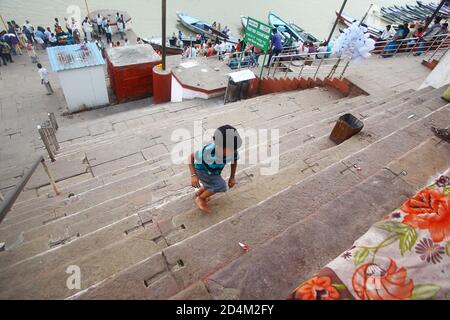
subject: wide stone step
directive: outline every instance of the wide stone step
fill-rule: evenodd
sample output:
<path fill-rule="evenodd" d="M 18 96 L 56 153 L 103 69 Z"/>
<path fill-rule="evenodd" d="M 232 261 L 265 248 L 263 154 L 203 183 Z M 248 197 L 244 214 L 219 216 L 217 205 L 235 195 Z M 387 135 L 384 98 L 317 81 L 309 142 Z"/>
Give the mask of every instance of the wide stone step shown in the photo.
<path fill-rule="evenodd" d="M 371 177 L 365 180 L 328 204 L 320 208 L 309 218 L 295 224 L 260 247 L 252 248 L 250 253 L 241 257 L 205 280 L 206 286 L 212 298 L 219 299 L 232 293 L 234 299 L 285 299 L 296 286 L 310 277 L 347 248 L 374 223 L 390 212 L 396 209 L 419 189 L 429 184 L 430 177 L 434 177 L 450 168 L 450 145 L 434 137 L 428 139 Z M 188 300 L 191 294 L 183 296 Z M 264 210 L 262 205 L 260 210 Z"/>
<path fill-rule="evenodd" d="M 257 206 L 238 213 L 227 219 L 197 234 L 169 247 L 106 281 L 80 296 L 84 299 L 95 298 L 166 298 L 212 273 L 243 255 L 238 242 L 246 243 L 252 248 L 261 245 L 300 220 L 307 219 L 318 209 L 361 182 L 375 174 L 393 160 L 433 135 L 429 129 L 430 124 L 447 126 L 450 113 L 448 106 L 432 113 L 424 119 L 418 120 L 358 152 L 291 187 L 286 190 L 267 199 Z M 358 163 L 357 159 L 364 159 L 363 170 L 359 171 L 349 164 Z M 303 204 L 300 211 L 298 203 Z M 264 211 L 259 210 L 264 204 Z M 127 290 L 117 290 L 120 288 L 127 288 Z M 157 274 L 152 272 L 158 268 Z M 384 155 L 379 155 L 382 149 Z"/>
<path fill-rule="evenodd" d="M 139 178 L 138 176 L 154 167 L 161 165 L 168 157 L 168 153 L 165 159 L 163 155 L 157 159 L 154 158 L 135 168 L 128 168 L 131 170 L 121 170 L 120 175 L 117 171 L 109 175 L 104 175 L 96 178 L 92 181 L 88 181 L 81 183 L 76 187 L 65 191 L 72 194 L 81 196 L 89 191 L 89 186 L 95 188 L 112 182 L 116 180 L 121 184 L 126 181 L 125 179 L 131 180 L 134 182 Z M 334 105 L 323 108 L 324 111 L 317 110 L 316 114 L 302 117 L 299 121 L 292 117 L 288 118 L 292 125 L 281 124 L 282 131 L 294 131 L 301 127 L 306 123 L 310 123 L 316 117 L 320 119 L 332 115 L 330 121 L 334 122 L 335 111 L 340 111 L 338 115 L 342 114 L 350 110 L 363 110 L 358 114 L 365 116 L 362 112 L 366 112 L 374 106 L 379 106 L 378 101 L 370 103 L 366 107 L 359 105 L 359 100 L 352 102 L 345 102 L 343 106 L 339 103 Z M 397 95 L 387 104 L 379 103 L 384 106 L 394 105 L 401 101 L 403 102 L 416 96 L 430 91 L 427 88 L 419 92 L 410 93 L 406 92 L 408 94 Z M 53 210 L 53 208 L 41 206 L 41 208 L 36 204 L 27 216 L 35 216 L 39 211 L 45 213 Z M 25 208 L 21 211 L 17 209 L 12 212 L 10 212 L 6 220 L 16 215 L 24 215 L 20 212 L 26 212 L 28 208 Z M 45 202 L 55 203 L 58 199 L 47 200 Z M 72 202 L 65 199 L 61 203 L 66 204 Z M 98 199 L 102 199 L 97 193 L 94 198 Z M 310 134 L 306 139 L 310 139 L 314 136 Z M 130 178 L 119 179 L 124 175 Z M 113 185 L 106 185 L 109 190 Z M 82 191 L 86 185 L 88 186 L 84 192 Z M 354 104 L 359 107 L 353 108 Z M 97 192 L 98 188 L 92 191 Z M 18 217 L 19 220 L 24 217 Z M 133 171 L 135 171 L 133 176 Z"/>
<path fill-rule="evenodd" d="M 16 250 L 8 253 L 9 255 L 4 257 L 3 262 L 8 264 L 36 253 L 40 250 L 48 250 L 49 244 L 57 242 L 62 239 L 68 242 L 76 239 L 81 235 L 92 232 L 97 228 L 101 228 L 106 224 L 111 223 L 115 220 L 120 220 L 139 209 L 136 203 L 130 203 L 130 199 L 126 197 L 128 205 L 124 207 L 122 204 L 124 199 L 115 199 L 107 204 L 102 204 L 102 207 L 93 207 L 89 209 L 68 217 L 50 222 L 45 226 L 36 228 L 27 232 L 22 240 L 26 243 L 21 248 L 25 250 Z M 290 140 L 283 140 L 279 152 L 284 153 L 292 148 L 296 146 L 298 138 L 302 135 L 308 140 L 306 132 L 313 133 L 317 136 L 324 135 L 316 144 L 303 149 L 288 153 L 281 158 L 281 167 L 288 165 L 294 160 L 302 156 L 309 155 L 312 157 L 314 152 L 325 150 L 333 144 L 326 138 L 328 133 L 331 129 L 331 124 L 327 127 L 305 128 L 304 133 L 296 132 L 296 136 L 291 135 Z M 253 168 L 253 170 L 245 170 L 244 172 L 247 177 L 254 177 L 259 175 L 258 168 Z M 315 164 L 310 167 L 312 172 L 320 170 L 319 165 Z M 287 182 L 289 178 L 296 177 L 295 169 L 294 172 L 286 177 Z M 142 193 L 142 197 L 148 198 L 149 191 Z M 176 240 L 180 235 L 175 232 L 175 236 L 170 236 Z M 299 168 L 303 171 L 307 171 L 309 164 L 305 167 Z M 189 180 L 186 175 L 182 181 Z M 322 166 L 326 161 L 321 161 Z M 183 182 L 179 188 L 183 188 Z M 11 235 L 16 236 L 16 232 Z M 152 218 L 144 219 L 146 221 Z M 141 218 L 146 215 L 142 214 Z M 152 199 L 148 203 L 150 204 Z"/>
<path fill-rule="evenodd" d="M 72 152 L 78 152 L 81 148 L 85 149 L 106 145 L 115 140 L 123 140 L 135 136 L 136 133 L 148 132 L 152 132 L 166 129 L 169 126 L 176 124 L 181 127 L 183 123 L 192 122 L 207 117 L 220 114 L 224 116 L 234 113 L 239 110 L 246 110 L 253 106 L 261 105 L 269 101 L 274 102 L 271 95 L 266 97 L 259 97 L 234 103 L 224 106 L 208 108 L 204 108 L 198 111 L 188 110 L 189 112 L 180 114 L 179 112 L 171 113 L 176 115 L 169 118 L 167 113 L 159 113 L 160 117 L 156 120 L 154 114 L 150 121 L 143 118 L 136 118 L 133 123 L 128 125 L 130 129 L 121 128 L 117 127 L 117 130 L 110 131 L 79 143 L 72 141 L 70 145 L 66 147 L 64 143 L 60 153 L 63 155 Z M 278 101 L 284 101 L 288 99 L 301 105 L 307 102 L 317 105 L 327 101 L 342 98 L 342 95 L 338 96 L 333 89 L 322 88 L 318 89 L 310 89 L 301 91 L 293 92 L 289 95 L 285 93 L 278 95 Z M 310 97 L 314 95 L 315 101 Z"/>
<path fill-rule="evenodd" d="M 164 280 L 160 280 L 164 282 L 165 281 L 167 281 L 165 280 L 169 281 L 171 281 L 166 279 L 166 277 L 164 277 Z M 365 170 L 367 170 L 366 168 Z M 370 171 L 369 169 L 368 171 Z M 448 114 L 447 113 L 447 115 L 448 115 Z M 345 171 L 345 170 L 344 169 L 344 171 Z"/>
<path fill-rule="evenodd" d="M 36 228 L 26 233 L 23 240 L 25 242 L 32 240 L 35 236 L 42 236 L 43 233 L 48 235 L 44 238 L 46 243 L 41 245 L 44 249 L 49 243 L 56 242 L 55 238 L 58 239 L 76 239 L 75 235 L 86 233 L 81 231 L 75 232 L 74 227 L 76 220 L 83 219 L 84 223 L 90 227 L 95 229 L 95 224 L 89 224 L 88 217 L 94 215 L 98 216 L 100 208 L 91 203 L 101 195 L 101 190 L 92 193 L 92 200 L 84 198 L 75 199 L 72 209 L 79 210 L 79 214 L 69 217 L 68 206 L 53 208 L 53 213 L 49 215 L 44 212 L 44 216 L 34 216 L 28 220 L 24 220 L 22 224 L 18 223 L 10 228 L 7 225 L 3 227 L 3 237 L 7 237 L 6 233 L 6 229 L 10 229 L 9 232 L 10 238 L 7 240 L 15 239 L 19 233 L 18 228 L 23 228 L 20 230 L 25 230 L 27 226 L 30 228 L 45 222 L 45 226 Z M 281 138 L 282 146 L 280 151 L 284 152 L 294 147 L 298 144 L 298 136 L 300 132 L 296 131 L 289 135 L 289 140 Z M 330 126 L 320 128 L 320 131 L 312 130 L 311 125 L 304 129 L 309 131 L 309 135 L 305 135 L 304 143 L 309 140 L 312 133 L 318 136 L 328 133 L 331 129 Z M 107 204 L 100 203 L 102 206 L 102 212 L 108 212 L 120 204 L 122 199 L 114 199 Z M 122 213 L 118 213 L 120 218 L 130 214 L 130 211 L 136 211 L 140 206 L 135 202 L 127 206 L 128 210 Z M 152 189 L 146 188 L 140 191 L 143 197 L 147 198 L 151 191 L 156 191 L 151 185 Z M 167 182 L 163 185 L 157 184 L 156 189 L 161 189 L 174 183 Z M 118 217 L 112 214 L 108 216 L 111 220 Z M 105 189 L 106 194 L 110 194 L 111 187 Z M 82 209 L 84 205 L 89 208 L 87 211 Z M 61 222 L 60 226 L 55 226 L 58 222 L 59 218 Z M 33 243 L 33 249 L 37 248 L 36 243 Z M 126 186 L 121 185 L 121 189 L 126 189 Z M 24 218 L 22 215 L 17 218 Z M 187 180 L 187 176 L 182 181 Z M 322 119 L 323 122 L 328 119 Z M 132 180 L 131 183 L 137 183 Z M 45 229 L 50 231 L 44 232 Z M 10 221 L 14 221 L 12 217 Z M 325 143 L 325 148 L 328 147 Z"/>
<path fill-rule="evenodd" d="M 123 169 L 119 169 L 111 173 L 106 173 L 88 181 L 84 181 L 78 184 L 76 189 L 70 190 L 62 190 L 68 193 L 79 194 L 83 190 L 84 186 L 95 187 L 101 184 L 110 183 L 111 181 L 118 180 L 129 174 L 134 179 L 145 170 L 148 170 L 159 165 L 168 159 L 170 159 L 169 156 L 168 148 L 162 145 L 158 145 L 151 149 L 145 151 L 149 159 L 130 167 L 129 170 Z M 293 123 L 297 118 L 292 115 L 288 115 L 272 121 L 274 127 L 279 123 L 281 127 L 286 123 Z M 7 216 L 11 216 L 17 213 L 24 212 L 28 210 L 30 206 L 18 207 Z M 32 209 L 36 209 L 37 203 L 33 203 Z M 337 105 L 333 105 L 333 109 L 337 107 Z M 119 163 L 119 168 L 123 165 Z M 283 119 L 287 122 L 282 123 Z M 48 202 L 54 202 L 53 199 Z M 265 124 L 257 124 L 261 126 Z M 320 112 L 318 109 L 316 113 Z M 47 201 L 45 198 L 43 202 Z"/>
<path fill-rule="evenodd" d="M 317 101 L 312 101 L 312 97 L 305 96 L 305 100 L 299 104 L 291 101 L 286 97 L 278 102 L 278 106 L 271 100 L 260 108 L 255 112 L 249 107 L 243 108 L 238 105 L 233 108 L 224 107 L 222 111 L 218 113 L 206 113 L 203 115 L 194 115 L 190 118 L 184 118 L 179 121 L 170 121 L 156 126 L 152 123 L 148 124 L 128 135 L 122 135 L 114 139 L 109 138 L 99 144 L 94 144 L 77 148 L 75 153 L 84 152 L 87 154 L 90 164 L 94 167 L 94 175 L 97 166 L 118 158 L 130 157 L 128 163 L 132 164 L 146 159 L 145 149 L 150 148 L 159 143 L 171 143 L 170 138 L 175 129 L 183 128 L 191 131 L 195 121 L 199 121 L 209 119 L 209 123 L 215 121 L 214 126 L 222 125 L 225 123 L 239 123 L 240 121 L 261 120 L 265 119 L 265 113 L 275 113 L 279 114 L 290 113 L 296 110 L 303 111 L 314 109 L 314 106 L 320 105 L 320 102 L 332 100 L 324 91 L 317 91 L 317 90 L 308 94 L 309 96 L 313 95 L 317 97 Z M 68 156 L 64 151 L 57 159 L 64 158 Z M 132 157 L 141 154 L 141 159 Z M 164 140 L 159 138 L 166 136 Z"/>

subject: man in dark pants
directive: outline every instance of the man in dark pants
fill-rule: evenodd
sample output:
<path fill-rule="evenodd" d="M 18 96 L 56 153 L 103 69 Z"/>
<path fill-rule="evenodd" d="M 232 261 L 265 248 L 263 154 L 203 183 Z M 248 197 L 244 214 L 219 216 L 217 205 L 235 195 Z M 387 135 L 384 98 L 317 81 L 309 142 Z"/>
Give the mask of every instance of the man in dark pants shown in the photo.
<path fill-rule="evenodd" d="M 282 51 L 283 47 L 281 35 L 278 32 L 277 28 L 273 28 L 272 30 L 273 36 L 272 34 L 271 45 L 271 52 L 269 56 L 269 60 L 266 66 L 267 67 L 269 67 L 271 64 L 271 60 L 273 56 L 275 56 L 279 55 Z"/>
<path fill-rule="evenodd" d="M 13 62 L 11 54 L 11 48 L 7 42 L 2 39 L 1 41 L 0 39 L 0 53 L 1 59 L 2 59 L 5 66 L 7 65 L 7 61 L 8 62 L 12 63 Z"/>

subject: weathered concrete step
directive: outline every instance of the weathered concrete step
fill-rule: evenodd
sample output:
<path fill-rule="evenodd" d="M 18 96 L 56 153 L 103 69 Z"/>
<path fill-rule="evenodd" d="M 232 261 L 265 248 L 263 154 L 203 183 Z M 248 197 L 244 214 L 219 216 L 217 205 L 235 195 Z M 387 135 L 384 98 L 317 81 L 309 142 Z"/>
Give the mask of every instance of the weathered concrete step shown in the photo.
<path fill-rule="evenodd" d="M 124 104 L 122 110 L 115 110 L 113 114 L 108 111 L 100 117 L 101 111 L 98 111 L 98 119 L 90 119 L 88 114 L 75 115 L 80 119 L 80 123 L 66 127 L 62 127 L 58 133 L 58 137 L 62 147 L 74 145 L 109 134 L 114 134 L 114 131 L 128 130 L 140 122 L 139 120 L 149 121 L 154 122 L 164 118 L 181 116 L 183 113 L 200 112 L 206 108 L 214 110 L 219 108 L 221 104 L 211 100 L 207 102 L 198 99 L 177 103 L 169 103 L 162 105 L 151 105 L 131 110 L 127 109 Z"/>
<path fill-rule="evenodd" d="M 27 232 L 25 237 L 29 242 L 31 235 L 37 235 L 42 232 L 42 228 L 53 230 L 50 232 L 45 232 L 49 235 L 45 239 L 52 238 L 52 235 L 60 235 L 56 238 L 64 237 L 67 227 L 63 227 L 66 225 L 69 225 L 73 227 L 74 222 L 73 219 L 87 218 L 87 212 L 91 211 L 93 212 L 97 212 L 99 208 L 95 207 L 83 212 L 82 210 L 78 216 L 62 219 L 61 221 L 63 224 L 59 227 L 54 228 L 54 223 L 49 223 L 49 225 L 37 229 L 32 232 Z M 295 144 L 292 144 L 293 140 L 291 139 L 289 146 L 289 141 L 283 141 L 282 147 L 283 145 L 287 150 L 292 147 L 295 147 Z M 328 128 L 321 128 L 320 132 L 316 130 L 316 132 L 312 131 L 315 135 L 321 134 L 325 134 L 332 128 Z M 18 232 L 14 230 L 10 235 L 16 239 Z M 111 203 L 102 210 L 109 210 Z M 85 234 L 80 229 L 79 232 L 74 233 L 76 234 Z M 118 203 L 121 200 L 117 199 L 119 201 L 113 200 L 112 203 Z M 36 248 L 36 244 L 33 242 L 33 248 Z M 91 227 L 94 227 L 94 225 L 87 224 Z M 282 153 L 286 150 L 282 148 Z M 125 211 L 121 217 L 127 213 Z M 111 217 L 112 218 L 116 217 L 113 214 Z M 255 175 L 252 172 L 251 175 Z M 60 222 L 55 220 L 54 222 Z M 250 173 L 245 173 L 248 175 Z M 19 255 L 23 257 L 20 253 Z M 42 246 L 45 248 L 45 245 Z M 308 139 L 304 140 L 307 141 Z"/>
<path fill-rule="evenodd" d="M 419 189 L 427 185 L 432 177 L 447 170 L 450 166 L 450 146 L 434 137 L 425 141 L 371 177 L 365 180 L 317 211 L 310 218 L 295 224 L 276 237 L 259 247 L 253 248 L 250 254 L 242 256 L 204 281 L 212 298 L 219 299 L 228 292 L 233 292 L 236 299 L 285 299 L 299 283 L 306 280 L 331 260 L 347 248 L 374 223 L 398 207 Z M 407 171 L 406 175 L 400 174 Z"/>
<path fill-rule="evenodd" d="M 162 282 L 167 281 L 171 281 L 171 278 L 169 277 L 163 277 L 159 278 L 158 276 L 158 280 L 164 281 Z M 151 277 L 150 275 L 149 280 Z M 160 280 L 162 279 L 163 279 L 165 280 Z M 441 114 L 440 116 L 442 116 Z M 448 113 L 447 114 L 448 116 Z M 158 282 L 159 284 L 159 281 Z"/>
<path fill-rule="evenodd" d="M 31 242 L 29 243 L 34 246 L 32 247 L 36 249 L 36 246 L 42 241 L 36 241 L 40 239 L 35 239 L 35 241 Z M 75 229 L 74 231 L 77 231 L 76 228 L 77 227 L 73 225 L 73 223 L 68 222 L 70 223 L 66 223 Z M 287 177 L 291 176 L 295 176 L 295 170 L 294 172 L 290 172 L 287 176 Z M 69 252 L 69 257 L 74 257 L 75 252 Z M 175 237 L 174 239 L 173 235 L 167 238 L 168 240 L 170 237 L 170 242 L 174 241 Z M 130 223 L 135 226 L 134 227 L 129 229 L 132 229 L 136 227 L 135 223 L 131 218 L 127 220 L 130 220 L 134 222 Z M 87 226 L 93 223 L 93 221 L 85 221 Z M 75 245 L 75 242 L 78 241 L 75 236 L 74 242 L 68 244 L 72 245 Z M 124 230 L 122 229 L 121 229 L 118 234 L 123 234 Z M 43 244 L 43 248 L 41 248 L 41 250 L 46 248 L 44 242 Z M 85 248 L 83 252 L 84 253 L 88 253 Z M 119 208 L 120 211 L 124 210 L 124 208 Z M 146 221 L 151 221 L 148 219 L 143 219 Z M 8 260 L 8 257 L 5 257 L 5 260 Z M 53 265 L 54 261 L 50 260 Z M 307 170 L 307 166 L 303 166 L 306 168 Z M 111 212 L 111 215 L 113 215 L 113 212 Z M 47 239 L 41 239 L 45 241 Z M 85 241 L 88 239 L 82 239 Z M 67 254 L 67 251 L 65 251 L 65 254 Z M 95 243 L 98 245 L 97 241 Z M 317 144 L 314 146 L 317 147 Z M 270 195 L 270 194 L 271 193 L 267 194 Z M 101 235 L 97 235 L 100 236 L 102 236 Z M 330 146 L 329 144 L 328 147 Z M 302 153 L 304 152 L 299 152 Z M 174 230 L 169 230 L 172 231 Z M 100 233 L 101 234 L 102 230 Z M 69 241 L 71 240 L 70 238 Z"/>
<path fill-rule="evenodd" d="M 43 228 L 53 230 L 52 232 L 45 232 L 48 234 L 47 238 L 53 238 L 52 235 L 60 235 L 56 237 L 59 238 L 65 234 L 67 227 L 63 227 L 59 232 L 55 231 L 53 222 L 57 222 L 61 221 L 64 225 L 62 226 L 69 225 L 73 226 L 73 219 L 78 219 L 82 217 L 85 219 L 87 218 L 87 212 L 93 211 L 94 212 L 98 212 L 99 208 L 95 207 L 91 208 L 84 212 L 79 206 L 80 205 L 89 207 L 94 205 L 93 203 L 88 201 L 87 204 L 83 201 L 79 198 L 77 202 L 78 206 L 75 205 L 75 210 L 82 210 L 78 216 L 67 218 L 61 220 L 57 220 L 57 218 L 66 217 L 70 214 L 67 207 L 53 209 L 54 213 L 53 213 L 47 217 L 45 221 L 49 221 L 48 225 L 34 230 L 26 233 L 25 236 L 25 241 L 30 241 L 32 236 L 41 233 Z M 10 239 L 16 239 L 18 234 L 19 234 L 20 230 L 27 230 L 23 228 L 26 226 L 31 227 L 43 219 L 41 216 L 34 216 L 34 217 L 25 221 L 21 225 L 20 223 L 10 228 L 9 233 L 10 238 L 6 240 L 13 241 Z M 310 130 L 310 133 L 318 134 L 322 135 L 329 131 L 332 128 L 321 128 L 320 133 L 316 130 L 316 132 Z M 3 228 L 3 237 L 8 237 L 5 234 L 8 226 Z M 291 144 L 294 140 L 291 138 L 290 145 L 286 150 L 291 147 L 295 147 L 295 144 Z M 93 193 L 94 197 L 92 201 L 99 196 L 99 192 Z M 282 139 L 283 145 L 287 147 L 287 142 Z M 112 203 L 115 203 L 121 200 L 117 199 L 118 201 L 113 200 Z M 109 206 L 105 206 L 105 210 L 109 208 Z M 57 227 L 56 230 L 61 229 L 61 227 Z M 308 141 L 307 136 L 304 142 Z M 33 244 L 33 248 L 36 248 L 35 244 Z M 296 134 L 300 133 L 297 130 Z M 105 189 L 110 190 L 110 187 Z M 285 150 L 283 148 L 282 152 Z M 78 234 L 78 232 L 74 234 Z M 100 202 L 100 200 L 97 201 Z M 126 212 L 123 213 L 126 214 Z M 146 190 L 149 188 L 145 189 Z M 291 136 L 292 137 L 292 133 Z"/>
<path fill-rule="evenodd" d="M 393 117 L 392 112 L 381 113 L 367 119 L 364 133 L 354 139 L 350 140 L 339 146 L 332 147 L 322 140 L 318 140 L 312 147 L 318 147 L 315 152 L 307 152 L 302 147 L 294 152 L 289 153 L 289 157 L 281 157 L 280 162 L 281 171 L 272 177 L 258 176 L 257 170 L 245 169 L 245 175 L 254 177 L 256 188 L 249 185 L 239 190 L 238 195 L 233 196 L 230 192 L 230 198 L 237 198 L 232 204 L 228 205 L 226 210 L 218 209 L 222 205 L 217 203 L 217 209 L 221 212 L 212 216 L 215 218 L 208 221 L 197 215 L 199 211 L 195 210 L 178 215 L 171 220 L 175 233 L 165 235 L 169 245 L 178 242 L 237 212 L 241 211 L 243 206 L 250 206 L 249 198 L 257 202 L 261 201 L 273 194 L 282 190 L 291 184 L 299 181 L 345 158 L 349 155 L 365 148 L 376 141 L 388 136 L 400 128 L 406 126 L 415 120 L 407 116 L 413 111 L 419 119 L 430 113 L 429 107 L 432 111 L 444 106 L 445 102 L 435 97 L 436 101 L 431 100 L 426 102 L 427 109 L 421 105 L 414 107 L 409 103 L 402 108 L 407 110 L 399 113 Z M 325 148 L 320 148 L 321 143 Z M 180 229 L 181 225 L 185 227 Z"/>
<path fill-rule="evenodd" d="M 168 118 L 164 113 L 160 119 L 154 120 L 149 122 L 144 119 L 136 119 L 127 131 L 124 127 L 98 136 L 79 144 L 73 144 L 66 148 L 63 143 L 61 153 L 67 153 L 72 151 L 76 151 L 81 147 L 92 146 L 94 145 L 99 146 L 105 144 L 112 140 L 124 139 L 144 130 L 149 127 L 153 130 L 164 129 L 174 123 L 180 126 L 184 123 L 191 121 L 198 120 L 204 117 L 221 114 L 225 115 L 254 106 L 263 104 L 268 100 L 267 99 L 256 98 L 230 104 L 226 106 L 209 108 L 205 108 L 200 112 L 190 112 L 187 114 L 175 114 L 178 116 Z M 335 97 L 334 90 L 322 89 L 319 90 L 311 89 L 301 91 L 292 93 L 289 97 L 294 103 L 301 104 L 311 100 L 310 96 L 314 95 L 316 99 L 315 104 L 320 104 L 326 101 L 341 98 L 343 96 Z M 280 94 L 278 98 L 282 101 L 289 98 L 286 94 Z M 302 99 L 297 98 L 302 97 Z"/>
<path fill-rule="evenodd" d="M 159 144 L 161 145 L 156 145 L 150 149 L 145 150 L 146 155 L 149 157 L 155 157 L 136 164 L 134 167 L 130 168 L 132 170 L 137 169 L 136 173 L 140 173 L 144 170 L 147 170 L 148 164 L 151 164 L 153 167 L 153 162 L 163 162 L 160 155 L 168 155 L 166 146 Z M 91 187 L 93 184 L 94 188 L 100 184 L 109 182 L 112 180 L 119 180 L 120 176 L 119 177 L 118 172 L 124 173 L 126 171 L 122 169 L 119 169 L 114 172 L 105 174 L 99 176 L 97 180 L 101 180 L 97 183 L 90 181 L 86 181 L 78 185 L 78 189 L 70 190 L 69 193 L 79 194 L 85 185 Z M 280 117 L 277 121 L 273 121 L 274 125 L 286 117 L 290 122 L 294 122 L 295 120 L 292 115 L 284 117 Z M 17 206 L 15 212 L 21 211 Z M 33 209 L 36 208 L 36 204 L 33 202 Z M 25 207 L 22 211 L 25 211 L 29 208 Z M 45 199 L 41 202 L 46 202 L 47 200 Z M 289 130 L 293 130 L 291 126 Z M 323 114 L 317 114 L 321 116 Z M 154 159 L 158 157 L 160 159 Z M 333 107 L 338 107 L 336 106 L 333 105 Z"/>
<path fill-rule="evenodd" d="M 208 119 L 208 124 L 221 125 L 224 123 L 237 123 L 240 121 L 258 120 L 263 121 L 268 119 L 263 115 L 268 112 L 276 113 L 280 114 L 292 112 L 296 110 L 310 110 L 319 105 L 325 98 L 329 102 L 328 96 L 323 97 L 323 93 L 314 92 L 317 99 L 311 103 L 311 97 L 299 105 L 286 99 L 278 110 L 274 108 L 273 100 L 270 106 L 259 107 L 257 113 L 249 108 L 236 107 L 233 109 L 226 108 L 219 113 L 207 113 L 202 116 L 193 114 L 191 118 L 185 118 L 176 123 L 172 121 L 158 128 L 153 125 L 146 125 L 134 131 L 129 135 L 125 135 L 112 139 L 107 139 L 99 144 L 96 143 L 77 148 L 77 152 L 83 151 L 87 153 L 89 161 L 94 167 L 125 155 L 132 155 L 154 145 L 153 140 L 157 143 L 167 142 L 171 139 L 159 140 L 156 138 L 164 135 L 170 137 L 174 130 L 182 128 L 191 131 L 195 121 L 200 121 Z M 58 158 L 69 156 L 71 154 L 62 153 Z M 149 132 L 155 132 L 154 136 L 149 138 Z M 121 144 L 121 149 L 116 148 Z"/>
<path fill-rule="evenodd" d="M 447 123 L 450 111 L 447 107 L 432 114 L 423 120 L 417 121 L 349 157 L 341 163 L 337 163 L 315 175 L 262 202 L 264 210 L 259 206 L 247 209 L 191 237 L 172 246 L 115 276 L 83 294 L 81 298 L 85 299 L 106 297 L 111 298 L 166 298 L 219 269 L 242 255 L 238 242 L 243 242 L 253 247 L 263 244 L 295 223 L 308 217 L 319 208 L 334 199 L 365 179 L 374 174 L 390 162 L 432 135 L 429 127 L 431 123 L 442 125 Z M 155 263 L 159 264 L 160 258 L 165 258 L 167 266 L 164 275 L 164 281 L 156 281 L 146 286 L 142 286 L 142 274 L 144 273 L 147 279 L 152 277 L 151 271 Z M 367 159 L 361 172 L 347 164 L 363 158 Z M 131 290 L 117 290 L 125 285 Z M 169 282 L 172 294 L 167 295 Z M 298 203 L 303 204 L 299 211 Z M 380 149 L 385 152 L 380 155 Z"/>
<path fill-rule="evenodd" d="M 127 158 L 128 164 L 133 169 L 141 170 L 139 168 L 141 164 L 146 165 L 147 160 L 143 162 L 137 162 L 141 159 L 139 154 L 131 154 L 132 158 Z M 294 123 L 296 118 L 294 117 L 299 117 L 299 120 L 303 120 L 303 118 L 299 112 L 296 116 L 293 114 L 286 115 L 279 117 L 275 120 L 272 121 L 271 126 L 277 126 L 278 122 L 284 119 L 286 119 L 292 123 Z M 105 168 L 103 168 L 103 171 L 114 170 L 117 168 L 122 166 L 123 164 L 122 162 L 118 163 L 114 163 L 114 160 L 113 162 L 105 164 Z M 298 125 L 294 126 L 288 126 L 279 124 L 282 130 L 289 131 L 298 128 Z M 318 108 L 314 111 L 316 111 L 316 116 L 320 117 L 324 115 L 322 111 Z M 148 153 L 149 150 L 142 151 L 146 158 L 151 157 Z M 111 157 L 111 152 L 108 150 L 103 153 L 108 157 Z M 265 126 L 267 126 L 263 119 L 259 121 Z M 102 167 L 102 165 L 95 167 L 92 170 L 96 171 L 98 167 Z M 151 148 L 159 148 L 160 145 L 157 145 Z M 331 110 L 331 105 L 329 109 L 325 107 L 324 110 Z M 223 119 L 219 118 L 218 121 L 223 121 Z M 119 150 L 121 148 L 115 148 L 115 150 Z M 134 160 L 135 155 L 138 159 Z M 289 122 L 285 123 L 289 125 Z M 299 122 L 300 126 L 302 122 Z M 335 105 L 332 106 L 334 109 Z"/>
<path fill-rule="evenodd" d="M 93 158 L 90 162 L 93 166 L 102 164 L 102 163 L 113 160 L 118 154 L 123 155 L 125 150 L 128 155 L 133 155 L 144 149 L 147 144 L 151 146 L 149 141 L 148 132 L 153 132 L 151 126 L 139 132 L 135 132 L 131 137 L 123 137 L 119 140 L 115 141 L 108 141 L 106 145 L 100 146 L 90 146 L 82 150 L 87 153 L 89 159 Z M 197 118 L 197 120 L 202 120 L 207 126 L 215 127 L 226 122 L 233 123 L 238 123 L 241 121 L 247 121 L 253 119 L 256 121 L 263 121 L 272 119 L 262 116 L 264 114 L 258 114 L 249 109 L 238 109 L 234 112 L 226 112 L 230 117 L 224 117 L 224 114 L 214 115 L 209 115 L 205 119 Z M 311 113 L 320 113 L 321 109 L 313 107 L 318 104 L 313 103 L 298 105 L 288 100 L 286 104 L 291 111 L 280 119 L 296 116 L 306 116 Z M 279 107 L 275 108 L 273 101 L 269 101 L 265 105 L 258 107 L 258 112 L 266 111 L 272 114 L 272 118 L 283 114 Z M 166 128 L 162 132 L 172 134 L 174 128 L 184 128 L 191 132 L 194 121 L 184 121 L 185 127 L 178 124 L 174 126 Z M 115 145 L 121 145 L 124 149 L 123 143 L 127 144 L 123 152 Z M 160 140 L 156 139 L 157 142 L 170 143 L 170 139 Z M 374 98 L 368 97 L 360 97 L 354 99 L 365 99 L 369 101 Z M 300 112 L 296 113 L 290 114 L 297 109 Z M 93 152 L 89 152 L 90 148 L 94 148 Z"/>

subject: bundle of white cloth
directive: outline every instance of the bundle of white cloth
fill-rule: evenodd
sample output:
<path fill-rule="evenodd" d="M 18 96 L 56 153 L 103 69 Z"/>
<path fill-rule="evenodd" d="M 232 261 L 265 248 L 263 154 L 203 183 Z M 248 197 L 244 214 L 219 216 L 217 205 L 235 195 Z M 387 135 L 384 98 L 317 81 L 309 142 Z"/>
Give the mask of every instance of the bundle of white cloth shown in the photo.
<path fill-rule="evenodd" d="M 343 33 L 339 37 L 333 44 L 333 52 L 339 57 L 345 58 L 349 58 L 354 61 L 361 61 L 370 57 L 371 56 L 370 52 L 375 48 L 375 41 L 369 37 L 371 36 L 367 32 L 367 28 L 360 26 L 358 22 L 354 22 L 349 28 L 345 29 Z"/>

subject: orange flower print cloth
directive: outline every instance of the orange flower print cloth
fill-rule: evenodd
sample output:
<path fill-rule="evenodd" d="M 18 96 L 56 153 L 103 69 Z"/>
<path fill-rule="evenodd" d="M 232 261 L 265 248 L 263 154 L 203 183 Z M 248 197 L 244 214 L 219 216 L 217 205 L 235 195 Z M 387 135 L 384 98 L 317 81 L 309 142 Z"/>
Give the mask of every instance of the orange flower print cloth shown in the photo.
<path fill-rule="evenodd" d="M 302 284 L 290 295 L 289 299 L 300 300 L 331 300 L 346 299 L 369 300 L 408 300 L 431 299 L 450 299 L 450 178 L 448 173 L 438 178 L 435 183 L 425 188 L 409 199 L 399 208 L 371 227 L 368 232 L 358 239 L 351 248 L 335 259 L 311 278 Z"/>

